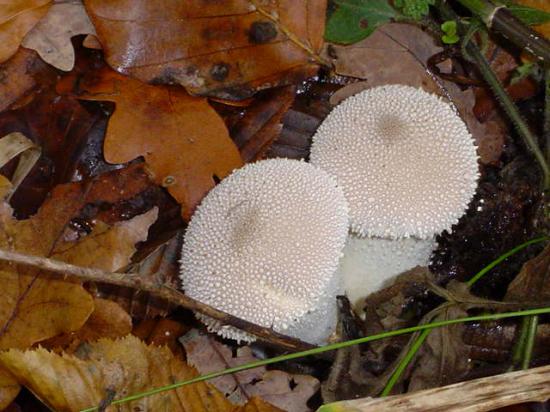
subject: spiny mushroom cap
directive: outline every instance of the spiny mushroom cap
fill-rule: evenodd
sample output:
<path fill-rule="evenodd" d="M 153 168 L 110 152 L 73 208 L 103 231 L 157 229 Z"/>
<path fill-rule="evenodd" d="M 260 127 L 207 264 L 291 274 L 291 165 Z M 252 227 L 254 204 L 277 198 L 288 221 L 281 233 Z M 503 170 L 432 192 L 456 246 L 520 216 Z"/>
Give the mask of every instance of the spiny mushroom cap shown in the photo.
<path fill-rule="evenodd" d="M 344 249 L 344 255 L 340 262 L 338 274 L 342 279 L 344 291 L 352 304 L 360 311 L 365 297 L 379 290 L 395 277 L 403 272 L 418 266 L 427 266 L 432 252 L 436 245 L 434 238 L 428 239 L 406 238 L 402 239 L 362 238 L 350 234 Z"/>
<path fill-rule="evenodd" d="M 464 123 L 452 107 L 437 96 L 409 86 L 397 85 L 387 85 L 366 90 L 345 100 L 330 113 L 314 135 L 311 151 L 311 163 L 333 175 L 342 187 L 350 206 L 351 230 L 359 235 L 398 238 L 413 236 L 426 239 L 451 227 L 463 214 L 475 192 L 478 176 L 478 159 L 474 142 Z"/>
<path fill-rule="evenodd" d="M 334 300 L 337 290 L 334 278 L 348 230 L 348 207 L 342 191 L 328 174 L 307 163 L 289 159 L 273 159 L 247 165 L 227 177 L 206 196 L 195 212 L 186 231 L 181 258 L 181 275 L 185 292 L 191 297 L 235 316 L 282 333 L 292 330 L 296 337 L 301 338 L 301 332 L 292 329 L 304 316 L 328 308 L 326 300 Z M 249 340 L 250 336 L 205 317 L 200 317 L 211 329 L 231 338 Z"/>

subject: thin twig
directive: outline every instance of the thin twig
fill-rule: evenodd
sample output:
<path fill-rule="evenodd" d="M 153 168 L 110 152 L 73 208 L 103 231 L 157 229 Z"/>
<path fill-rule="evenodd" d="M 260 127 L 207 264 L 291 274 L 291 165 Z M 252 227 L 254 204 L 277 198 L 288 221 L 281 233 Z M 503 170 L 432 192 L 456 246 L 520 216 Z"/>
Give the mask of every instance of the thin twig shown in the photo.
<path fill-rule="evenodd" d="M 47 258 L 8 251 L 0 249 L 0 260 L 31 266 L 45 270 L 62 274 L 66 277 L 71 276 L 83 281 L 99 282 L 124 287 L 135 289 L 146 292 L 156 297 L 177 305 L 203 314 L 227 324 L 243 330 L 254 335 L 271 344 L 284 349 L 294 351 L 313 348 L 314 346 L 294 338 L 276 332 L 270 329 L 257 325 L 223 312 L 189 297 L 177 290 L 161 285 L 157 285 L 145 280 L 135 273 L 114 273 L 92 268 L 83 267 Z"/>
<path fill-rule="evenodd" d="M 447 386 L 382 398 L 366 398 L 333 403 L 320 407 L 319 412 L 359 411 L 363 412 L 394 411 L 418 412 L 423 411 L 442 412 L 487 411 L 514 404 L 525 402 L 544 401 L 550 397 L 550 366 L 545 366 L 524 371 L 513 372 L 454 384 Z"/>

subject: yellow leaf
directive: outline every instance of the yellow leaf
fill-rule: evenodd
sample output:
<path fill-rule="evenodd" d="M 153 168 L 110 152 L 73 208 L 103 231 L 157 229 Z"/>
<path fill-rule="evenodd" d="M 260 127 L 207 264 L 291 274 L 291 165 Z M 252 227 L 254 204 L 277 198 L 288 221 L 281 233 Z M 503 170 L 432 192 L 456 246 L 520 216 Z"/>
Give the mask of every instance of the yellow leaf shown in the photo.
<path fill-rule="evenodd" d="M 52 257 L 69 263 L 92 266 L 106 270 L 113 270 L 126 265 L 134 251 L 134 244 L 147 236 L 148 227 L 156 218 L 156 209 L 110 228 L 99 225 L 101 234 L 94 233 L 74 242 L 62 241 L 66 224 L 77 215 L 85 204 L 105 198 L 121 187 L 131 196 L 132 192 L 122 177 L 124 171 L 117 174 L 108 174 L 91 181 L 57 186 L 36 214 L 28 220 L 17 220 L 12 217 L 12 210 L 6 202 L 0 202 L 0 249 L 40 256 Z M 0 281 L 2 285 L 2 298 L 0 302 L 0 349 L 17 348 L 24 349 L 38 342 L 66 333 L 80 329 L 94 310 L 94 303 L 91 295 L 78 283 L 53 279 L 46 272 L 27 266 L 0 261 Z M 14 396 L 13 386 L 0 380 L 0 406 Z M 128 177 L 136 177 L 137 170 L 128 172 Z"/>
<path fill-rule="evenodd" d="M 148 346 L 137 338 L 130 335 L 117 341 L 103 339 L 85 346 L 76 356 L 68 355 L 60 356 L 42 348 L 27 351 L 11 350 L 0 354 L 0 362 L 21 382 L 50 407 L 57 411 L 76 411 L 97 405 L 111 393 L 115 393 L 115 399 L 197 376 L 196 370 L 174 356 L 167 347 Z M 243 407 L 235 407 L 218 391 L 207 382 L 198 383 L 107 408 L 107 411 L 138 411 L 204 412 L 208 411 L 223 412 L 273 412 L 279 410 L 255 399 Z"/>
<path fill-rule="evenodd" d="M 17 50 L 23 38 L 47 12 L 51 5 L 51 0 L 10 0 L 4 1 L 0 5 L 0 62 L 3 62 L 10 58 Z"/>

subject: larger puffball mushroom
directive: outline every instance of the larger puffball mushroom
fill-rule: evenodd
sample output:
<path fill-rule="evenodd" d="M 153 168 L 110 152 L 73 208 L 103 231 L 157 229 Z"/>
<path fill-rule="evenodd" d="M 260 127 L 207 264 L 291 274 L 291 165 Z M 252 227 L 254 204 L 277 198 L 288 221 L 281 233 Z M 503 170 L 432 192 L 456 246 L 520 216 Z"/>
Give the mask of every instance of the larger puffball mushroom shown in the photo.
<path fill-rule="evenodd" d="M 348 206 L 342 190 L 328 174 L 307 163 L 289 159 L 273 159 L 247 165 L 227 177 L 204 198 L 191 219 L 185 235 L 181 261 L 181 276 L 186 295 L 240 318 L 313 343 L 321 343 L 331 333 L 336 321 L 335 297 L 339 289 L 339 280 L 335 275 L 348 230 Z M 199 316 L 209 329 L 229 338 L 251 341 L 254 337 L 207 317 Z"/>
<path fill-rule="evenodd" d="M 426 239 L 451 227 L 462 216 L 475 192 L 478 178 L 478 159 L 474 142 L 464 123 L 452 107 L 437 96 L 409 86 L 399 85 L 388 85 L 365 90 L 348 98 L 334 108 L 314 134 L 311 152 L 311 163 L 333 175 L 342 187 L 349 203 L 351 230 L 360 236 L 372 236 L 390 238 L 402 238 L 411 236 Z"/>

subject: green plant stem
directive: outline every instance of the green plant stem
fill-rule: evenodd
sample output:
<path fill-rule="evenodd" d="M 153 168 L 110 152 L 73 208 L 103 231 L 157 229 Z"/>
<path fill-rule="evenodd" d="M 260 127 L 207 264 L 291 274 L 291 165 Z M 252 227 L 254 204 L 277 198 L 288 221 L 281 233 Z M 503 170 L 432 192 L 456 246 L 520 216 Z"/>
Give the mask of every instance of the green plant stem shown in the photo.
<path fill-rule="evenodd" d="M 531 131 L 523 119 L 514 103 L 505 90 L 502 84 L 493 71 L 485 57 L 474 44 L 471 42 L 466 45 L 466 49 L 476 64 L 483 77 L 495 95 L 501 107 L 506 113 L 514 125 L 518 133 L 522 138 L 526 145 L 534 155 L 542 171 L 543 177 L 543 188 L 546 189 L 550 188 L 550 169 L 543 154 L 538 146 L 536 138 Z"/>
<path fill-rule="evenodd" d="M 491 89 L 497 99 L 498 103 L 505 112 L 529 150 L 532 152 L 542 171 L 543 183 L 544 190 L 550 188 L 550 168 L 547 163 L 545 157 L 538 146 L 537 140 L 523 119 L 514 103 L 505 90 L 502 84 L 477 46 L 471 41 L 463 45 L 464 57 L 473 61 L 476 65 L 485 81 Z M 445 2 L 439 1 L 438 6 L 444 20 L 457 20 L 458 32 L 464 36 L 468 29 L 461 23 L 456 14 Z M 484 0 L 475 0 L 478 1 L 486 1 Z"/>
<path fill-rule="evenodd" d="M 490 25 L 495 10 L 495 6 L 485 1 L 481 0 L 458 0 L 461 4 L 483 20 L 487 25 Z"/>
<path fill-rule="evenodd" d="M 382 397 L 389 395 L 391 391 L 407 367 L 415 356 L 422 345 L 429 335 L 432 329 L 423 330 L 413 343 L 408 351 L 386 384 L 383 390 L 380 395 Z"/>
<path fill-rule="evenodd" d="M 395 370 L 390 377 L 383 390 L 380 396 L 385 396 L 389 394 L 410 362 L 414 357 L 431 331 L 426 329 L 422 334 L 418 336 L 409 349 L 404 357 L 400 361 Z M 511 256 L 533 244 L 545 241 L 550 239 L 549 237 L 544 236 L 530 240 L 519 245 L 500 256 L 482 269 L 477 273 L 466 283 L 469 288 L 482 277 L 493 268 Z M 519 353 L 524 353 L 523 351 Z"/>
<path fill-rule="evenodd" d="M 514 346 L 511 365 L 508 370 L 511 371 L 515 370 L 517 365 L 521 363 L 524 356 L 526 345 L 527 338 L 529 327 L 529 318 L 526 317 L 522 319 L 520 330 L 520 334 Z"/>
<path fill-rule="evenodd" d="M 524 353 L 522 363 L 522 369 L 528 369 L 531 362 L 532 356 L 536 335 L 538 324 L 538 316 L 532 316 L 528 318 L 528 324 L 526 341 Z"/>
<path fill-rule="evenodd" d="M 550 307 L 544 307 L 519 311 L 507 312 L 492 314 L 487 314 L 435 322 L 391 331 L 384 332 L 379 334 L 337 343 L 316 348 L 257 361 L 196 377 L 192 379 L 157 388 L 144 392 L 115 400 L 109 405 L 116 405 L 139 399 L 166 391 L 176 389 L 190 384 L 208 380 L 217 377 L 276 363 L 319 354 L 326 352 L 396 336 L 402 335 L 419 331 L 429 330 L 444 326 L 468 322 L 490 321 L 535 315 L 550 314 Z M 80 411 L 87 412 L 97 411 L 99 407 L 95 406 Z"/>
<path fill-rule="evenodd" d="M 523 23 L 518 19 L 505 7 L 501 5 L 495 5 L 486 0 L 458 0 L 462 5 L 470 10 L 475 15 L 481 18 L 487 27 L 501 34 L 519 48 L 527 51 L 538 59 L 543 61 L 548 64 L 550 61 L 550 42 L 538 33 Z"/>
<path fill-rule="evenodd" d="M 543 134 L 546 147 L 546 160 L 550 165 L 550 64 L 544 69 L 545 89 L 545 96 L 544 117 Z"/>

